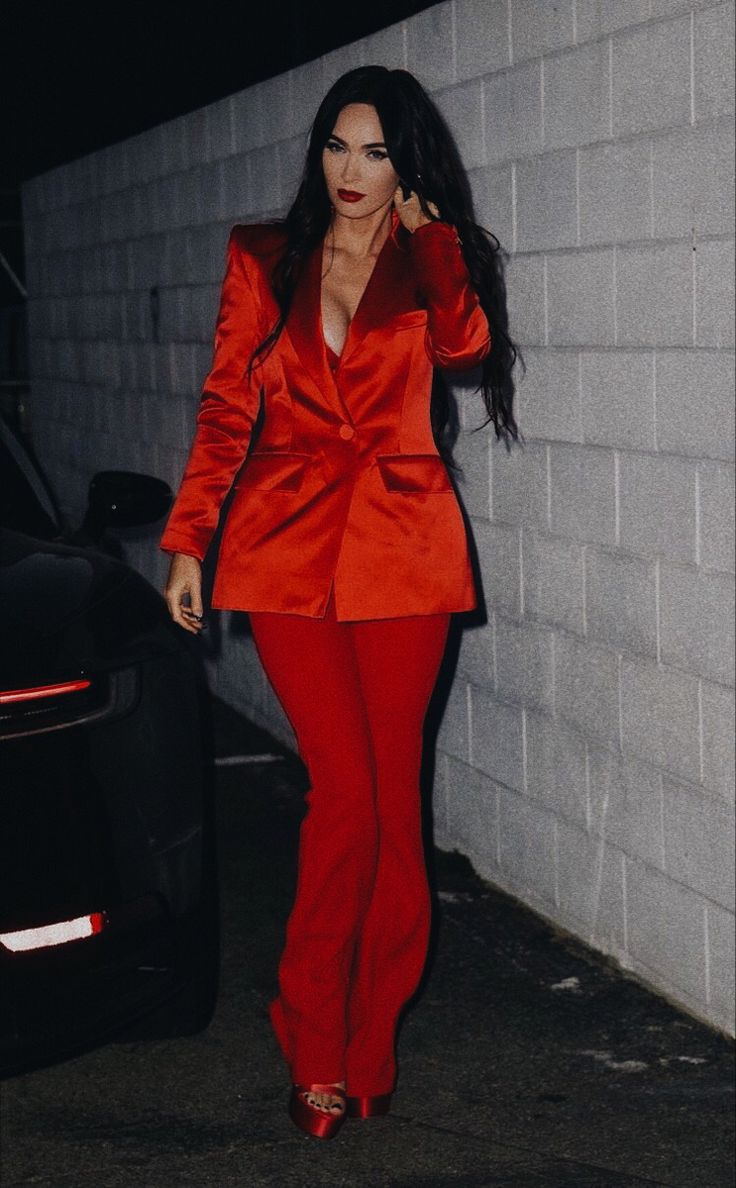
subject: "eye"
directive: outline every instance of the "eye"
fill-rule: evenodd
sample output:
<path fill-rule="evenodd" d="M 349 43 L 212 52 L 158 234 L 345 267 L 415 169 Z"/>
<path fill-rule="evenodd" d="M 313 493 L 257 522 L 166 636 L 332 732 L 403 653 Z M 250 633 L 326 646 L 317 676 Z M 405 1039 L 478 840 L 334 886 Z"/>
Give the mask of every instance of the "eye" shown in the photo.
<path fill-rule="evenodd" d="M 377 150 L 370 150 L 367 155 L 370 159 L 382 161 L 388 159 L 388 153 L 384 151 L 375 149 Z"/>
<path fill-rule="evenodd" d="M 343 151 L 343 146 L 338 143 L 338 142 L 330 140 L 327 143 L 325 147 L 327 151 L 335 153 Z"/>

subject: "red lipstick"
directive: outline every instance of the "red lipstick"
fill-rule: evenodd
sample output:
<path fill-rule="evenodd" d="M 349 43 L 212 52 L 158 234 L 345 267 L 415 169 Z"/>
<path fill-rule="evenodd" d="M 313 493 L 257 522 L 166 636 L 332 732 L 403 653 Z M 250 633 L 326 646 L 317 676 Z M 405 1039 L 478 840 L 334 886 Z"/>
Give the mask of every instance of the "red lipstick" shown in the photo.
<path fill-rule="evenodd" d="M 337 194 L 340 200 L 347 202 L 359 202 L 365 195 L 365 194 L 353 191 L 341 189 L 337 189 Z"/>

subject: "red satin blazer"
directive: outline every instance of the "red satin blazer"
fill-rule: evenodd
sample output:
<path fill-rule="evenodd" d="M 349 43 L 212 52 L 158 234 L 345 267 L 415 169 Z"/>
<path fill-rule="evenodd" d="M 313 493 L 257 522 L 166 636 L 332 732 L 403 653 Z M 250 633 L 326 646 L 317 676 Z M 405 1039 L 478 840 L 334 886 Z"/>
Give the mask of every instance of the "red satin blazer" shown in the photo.
<path fill-rule="evenodd" d="M 160 542 L 162 549 L 203 558 L 216 528 L 221 505 L 235 478 L 235 491 L 224 526 L 212 598 L 213 608 L 295 613 L 323 617 L 333 581 L 337 619 L 354 620 L 468 610 L 477 604 L 464 524 L 455 492 L 435 445 L 429 420 L 433 365 L 458 369 L 475 367 L 491 349 L 489 327 L 470 280 L 454 227 L 437 221 L 408 234 L 394 213 L 393 224 L 352 322 L 339 360 L 331 368 L 321 324 L 321 246 L 307 259 L 284 330 L 268 357 L 247 376 L 250 354 L 274 324 L 278 311 L 268 278 L 286 237 L 278 225 L 239 225 L 232 229 L 216 327 L 213 367 L 205 381 L 196 431 L 181 486 Z M 263 427 L 254 441 L 252 430 L 263 399 Z"/>

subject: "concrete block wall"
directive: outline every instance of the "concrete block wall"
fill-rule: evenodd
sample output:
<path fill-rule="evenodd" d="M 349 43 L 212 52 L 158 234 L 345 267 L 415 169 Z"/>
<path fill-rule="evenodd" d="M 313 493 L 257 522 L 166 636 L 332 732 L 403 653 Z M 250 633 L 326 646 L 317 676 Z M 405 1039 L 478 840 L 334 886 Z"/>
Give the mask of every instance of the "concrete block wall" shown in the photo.
<path fill-rule="evenodd" d="M 733 39 L 734 4 L 699 0 L 557 0 L 451 0 L 307 65 L 32 180 L 24 190 L 31 314 L 34 431 L 38 448 L 73 514 L 79 514 L 89 474 L 110 465 L 149 470 L 177 484 L 189 444 L 202 379 L 207 370 L 227 233 L 232 223 L 283 212 L 295 188 L 310 120 L 328 84 L 351 65 L 373 61 L 409 68 L 430 88 L 459 140 L 480 218 L 507 247 L 512 328 L 529 368 L 518 395 L 526 446 L 508 455 L 481 430 L 479 397 L 458 386 L 463 431 L 456 451 L 466 474 L 461 490 L 479 553 L 487 612 L 485 623 L 465 630 L 440 734 L 434 798 L 437 841 L 467 853 L 481 874 L 597 948 L 698 1016 L 733 1034 Z M 236 616 L 215 620 L 207 646 L 215 690 L 288 740 L 288 727 Z M 138 565 L 159 584 L 166 570 L 152 535 L 129 548 Z"/>

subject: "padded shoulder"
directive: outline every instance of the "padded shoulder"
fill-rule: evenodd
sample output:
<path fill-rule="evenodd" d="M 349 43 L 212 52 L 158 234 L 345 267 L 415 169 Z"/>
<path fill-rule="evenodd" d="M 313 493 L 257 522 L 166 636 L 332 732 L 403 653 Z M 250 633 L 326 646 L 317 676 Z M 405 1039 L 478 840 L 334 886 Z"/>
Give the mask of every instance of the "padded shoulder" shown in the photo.
<path fill-rule="evenodd" d="M 231 239 L 243 251 L 251 256 L 263 258 L 277 254 L 282 250 L 286 242 L 286 233 L 282 223 L 278 222 L 257 224 L 238 224 L 233 227 L 231 233 Z"/>

